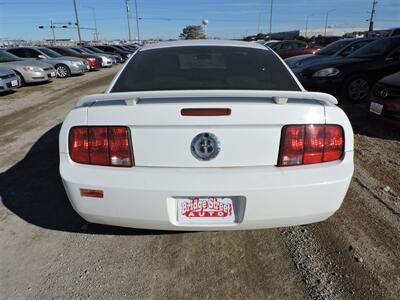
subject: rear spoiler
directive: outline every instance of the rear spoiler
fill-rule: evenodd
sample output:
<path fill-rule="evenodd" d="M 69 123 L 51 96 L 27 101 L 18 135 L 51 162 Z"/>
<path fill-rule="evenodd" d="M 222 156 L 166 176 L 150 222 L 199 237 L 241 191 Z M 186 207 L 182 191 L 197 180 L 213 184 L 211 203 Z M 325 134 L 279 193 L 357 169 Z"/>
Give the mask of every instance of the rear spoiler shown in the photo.
<path fill-rule="evenodd" d="M 179 91 L 156 91 L 132 92 L 96 94 L 83 97 L 77 103 L 75 107 L 110 106 L 111 105 L 135 105 L 144 104 L 167 103 L 190 103 L 213 102 L 268 102 L 283 105 L 292 102 L 318 102 L 327 105 L 335 105 L 339 102 L 331 95 L 318 92 L 296 91 L 270 91 L 248 90 L 205 90 Z"/>

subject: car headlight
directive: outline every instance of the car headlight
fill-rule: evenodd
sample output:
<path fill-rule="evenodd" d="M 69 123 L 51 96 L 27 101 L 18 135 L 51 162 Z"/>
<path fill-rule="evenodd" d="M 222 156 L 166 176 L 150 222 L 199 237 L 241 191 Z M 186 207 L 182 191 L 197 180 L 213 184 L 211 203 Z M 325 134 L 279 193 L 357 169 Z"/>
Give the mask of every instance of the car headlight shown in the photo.
<path fill-rule="evenodd" d="M 79 67 L 80 66 L 84 63 L 78 61 L 76 62 L 71 62 L 71 65 L 75 67 Z"/>
<path fill-rule="evenodd" d="M 341 71 L 335 68 L 326 68 L 318 71 L 313 74 L 312 77 L 332 77 L 337 75 Z"/>
<path fill-rule="evenodd" d="M 26 71 L 37 72 L 43 72 L 44 70 L 42 68 L 34 66 L 26 66 L 22 68 Z"/>

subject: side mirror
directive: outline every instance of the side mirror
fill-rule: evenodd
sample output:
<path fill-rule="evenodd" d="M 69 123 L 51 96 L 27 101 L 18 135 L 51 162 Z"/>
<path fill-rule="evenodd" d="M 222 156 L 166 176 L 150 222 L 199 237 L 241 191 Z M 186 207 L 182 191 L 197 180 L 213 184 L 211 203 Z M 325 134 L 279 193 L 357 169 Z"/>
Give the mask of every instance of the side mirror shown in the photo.
<path fill-rule="evenodd" d="M 45 59 L 47 58 L 43 55 L 39 55 L 38 54 L 37 59 Z"/>

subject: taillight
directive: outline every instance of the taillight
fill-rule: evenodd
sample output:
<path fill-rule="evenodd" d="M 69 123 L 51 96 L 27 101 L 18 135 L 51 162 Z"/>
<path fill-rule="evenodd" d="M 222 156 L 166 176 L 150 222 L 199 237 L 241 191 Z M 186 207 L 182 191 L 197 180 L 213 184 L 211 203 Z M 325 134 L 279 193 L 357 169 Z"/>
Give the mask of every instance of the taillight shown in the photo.
<path fill-rule="evenodd" d="M 282 132 L 282 137 L 278 162 L 278 166 L 289 166 L 320 163 L 325 162 L 334 161 L 342 158 L 344 149 L 344 136 L 342 127 L 338 125 L 288 125 L 283 127 Z"/>
<path fill-rule="evenodd" d="M 134 165 L 134 163 L 131 151 L 131 145 L 128 127 L 118 127 L 86 126 L 84 127 L 73 127 L 69 133 L 69 151 L 71 159 L 75 162 L 85 164 L 111 166 L 130 167 Z"/>

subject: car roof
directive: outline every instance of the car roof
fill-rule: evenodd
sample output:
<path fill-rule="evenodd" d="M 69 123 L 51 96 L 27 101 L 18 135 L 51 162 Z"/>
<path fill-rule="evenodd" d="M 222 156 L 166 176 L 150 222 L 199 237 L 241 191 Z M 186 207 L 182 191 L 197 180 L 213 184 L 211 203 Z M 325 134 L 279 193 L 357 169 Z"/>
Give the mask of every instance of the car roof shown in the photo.
<path fill-rule="evenodd" d="M 201 40 L 183 40 L 163 42 L 156 43 L 152 44 L 148 44 L 142 47 L 139 51 L 144 51 L 154 49 L 166 48 L 175 47 L 198 46 L 221 46 L 240 47 L 244 47 L 257 49 L 268 50 L 265 46 L 257 43 L 253 43 L 241 41 L 227 40 L 210 40 L 205 39 Z"/>

